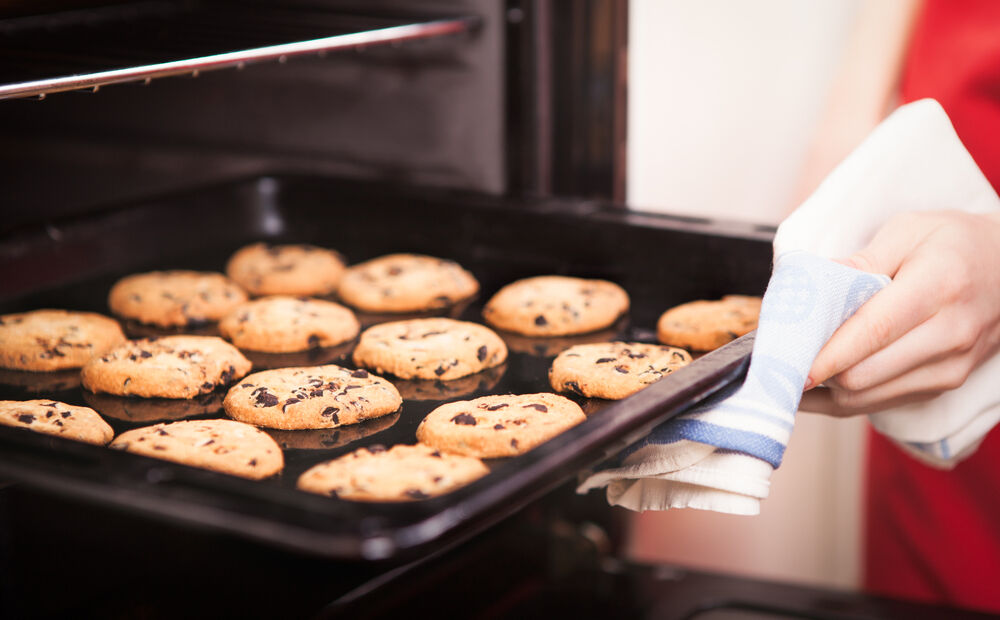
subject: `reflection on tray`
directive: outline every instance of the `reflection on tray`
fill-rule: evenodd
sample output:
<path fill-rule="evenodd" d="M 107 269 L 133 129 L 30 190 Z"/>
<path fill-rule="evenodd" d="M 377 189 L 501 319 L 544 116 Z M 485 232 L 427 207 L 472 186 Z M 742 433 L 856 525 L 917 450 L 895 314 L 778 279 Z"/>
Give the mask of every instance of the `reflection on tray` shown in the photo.
<path fill-rule="evenodd" d="M 394 425 L 400 419 L 400 411 L 390 414 L 355 424 L 328 429 L 298 430 L 286 430 L 264 429 L 279 445 L 284 450 L 316 450 L 337 448 L 379 432 Z"/>
<path fill-rule="evenodd" d="M 38 372 L 4 369 L 0 369 L 0 385 L 12 387 L 29 394 L 37 394 L 45 392 L 58 392 L 72 390 L 81 386 L 80 369 L 71 369 L 49 372 Z"/>
<path fill-rule="evenodd" d="M 623 317 L 614 325 L 606 329 L 590 333 L 570 336 L 538 337 L 526 336 L 501 330 L 495 330 L 501 337 L 511 351 L 542 357 L 553 357 L 573 346 L 584 344 L 589 344 L 614 341 L 620 338 L 627 324 L 627 320 Z"/>
<path fill-rule="evenodd" d="M 130 339 L 152 338 L 177 335 L 220 336 L 216 322 L 202 322 L 189 324 L 185 326 L 167 327 L 145 324 L 132 320 L 121 321 L 126 336 Z"/>
<path fill-rule="evenodd" d="M 280 368 L 321 365 L 341 362 L 347 360 L 357 341 L 353 340 L 342 344 L 331 347 L 324 347 L 311 349 L 304 351 L 285 353 L 272 353 L 244 350 L 240 351 L 252 362 L 254 371 Z"/>
<path fill-rule="evenodd" d="M 199 415 L 213 414 L 221 411 L 225 390 L 218 390 L 190 399 L 172 399 L 124 397 L 83 390 L 83 396 L 88 405 L 103 415 L 127 422 L 143 423 L 181 419 Z"/>
<path fill-rule="evenodd" d="M 457 301 L 454 305 L 420 312 L 396 313 L 375 313 L 354 309 L 356 316 L 361 324 L 362 330 L 373 325 L 382 323 L 415 319 L 443 317 L 459 320 L 475 297 Z M 346 303 L 342 301 L 338 303 Z"/>
<path fill-rule="evenodd" d="M 475 374 L 447 381 L 435 380 L 405 380 L 392 378 L 391 382 L 397 388 L 404 400 L 428 401 L 435 400 L 447 400 L 471 395 L 477 392 L 485 392 L 493 389 L 506 371 L 506 363 Z"/>

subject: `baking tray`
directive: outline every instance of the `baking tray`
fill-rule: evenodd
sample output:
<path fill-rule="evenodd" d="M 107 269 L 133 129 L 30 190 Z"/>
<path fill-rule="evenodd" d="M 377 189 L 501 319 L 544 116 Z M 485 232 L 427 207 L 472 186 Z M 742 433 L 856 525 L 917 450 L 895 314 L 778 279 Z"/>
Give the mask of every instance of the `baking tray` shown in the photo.
<path fill-rule="evenodd" d="M 417 252 L 455 259 L 475 274 L 482 286 L 479 296 L 450 315 L 479 322 L 482 305 L 504 283 L 541 273 L 605 278 L 621 284 L 630 294 L 633 308 L 611 329 L 577 338 L 532 339 L 505 334 L 511 354 L 504 368 L 453 384 L 403 385 L 405 400 L 399 414 L 355 428 L 278 433 L 285 450 L 286 468 L 281 476 L 260 482 L 247 480 L 7 427 L 0 427 L 0 476 L 61 494 L 193 526 L 220 530 L 290 549 L 345 561 L 407 560 L 479 532 L 644 435 L 653 426 L 743 376 L 752 344 L 752 333 L 700 359 L 630 398 L 615 402 L 577 398 L 589 419 L 522 456 L 488 461 L 490 475 L 448 495 L 417 502 L 381 504 L 359 503 L 304 493 L 293 488 L 298 475 L 310 466 L 371 444 L 413 443 L 419 420 L 442 402 L 488 394 L 548 391 L 547 370 L 557 352 L 573 343 L 617 339 L 655 342 L 655 322 L 662 310 L 685 301 L 731 294 L 762 294 L 770 271 L 770 230 L 741 224 L 642 214 L 583 200 L 520 199 L 301 175 L 274 175 L 199 187 L 135 204 L 110 206 L 81 217 L 20 229 L 0 241 L 0 313 L 52 307 L 107 312 L 106 295 L 119 276 L 150 269 L 187 268 L 221 270 L 232 251 L 251 241 L 304 242 L 338 249 L 353 263 L 390 252 Z M 220 393 L 192 403 L 153 403 L 84 394 L 73 373 L 4 373 L 0 377 L 0 398 L 52 398 L 99 409 L 117 432 L 152 423 L 158 416 L 219 417 Z M 349 346 L 286 358 L 255 359 L 255 364 L 349 362 Z M 368 323 L 386 318 L 361 315 Z M 141 333 L 139 326 L 126 325 L 126 331 Z"/>

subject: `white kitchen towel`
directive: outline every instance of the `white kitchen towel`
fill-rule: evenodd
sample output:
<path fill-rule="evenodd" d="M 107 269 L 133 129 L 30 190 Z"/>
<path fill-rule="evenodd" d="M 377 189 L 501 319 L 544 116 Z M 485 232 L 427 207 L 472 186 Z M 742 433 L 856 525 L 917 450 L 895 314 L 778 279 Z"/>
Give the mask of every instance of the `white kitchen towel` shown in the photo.
<path fill-rule="evenodd" d="M 845 258 L 866 246 L 879 228 L 894 215 L 906 212 L 954 209 L 976 214 L 1000 211 L 1000 199 L 959 139 L 942 107 L 935 100 L 925 99 L 900 107 L 869 136 L 778 229 L 774 243 L 776 256 L 802 249 L 828 258 Z M 1000 355 L 996 355 L 973 372 L 961 388 L 946 393 L 930 401 L 899 407 L 869 416 L 872 426 L 930 465 L 948 469 L 973 452 L 988 431 L 1000 420 Z"/>
<path fill-rule="evenodd" d="M 760 500 L 767 495 L 771 470 L 779 464 L 789 436 L 807 372 L 816 354 L 838 326 L 888 281 L 887 277 L 862 273 L 825 259 L 847 256 L 864 247 L 883 223 L 897 213 L 917 210 L 960 209 L 978 214 L 1000 208 L 1000 200 L 959 140 L 942 108 L 933 100 L 923 100 L 900 108 L 877 128 L 780 227 L 775 239 L 775 270 L 766 292 L 747 379 L 735 394 L 727 394 L 667 422 L 582 483 L 579 492 L 607 485 L 608 502 L 635 510 L 693 507 L 737 514 L 758 514 Z M 962 388 L 924 404 L 905 407 L 871 416 L 873 425 L 925 461 L 947 467 L 970 453 L 1000 417 L 1000 390 L 989 389 L 989 380 L 1000 380 L 999 355 L 980 367 Z"/>

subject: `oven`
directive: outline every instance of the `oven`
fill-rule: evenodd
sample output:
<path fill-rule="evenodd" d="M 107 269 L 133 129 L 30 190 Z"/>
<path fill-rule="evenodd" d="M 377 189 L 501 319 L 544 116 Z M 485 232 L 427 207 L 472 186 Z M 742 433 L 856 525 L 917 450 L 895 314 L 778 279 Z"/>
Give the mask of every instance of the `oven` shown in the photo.
<path fill-rule="evenodd" d="M 688 300 L 762 291 L 770 271 L 770 230 L 744 224 L 633 212 L 623 209 L 627 3 L 459 0 L 400 2 L 158 0 L 108 3 L 58 1 L 10 4 L 0 23 L 0 158 L 5 198 L 0 229 L 0 312 L 54 307 L 104 312 L 109 285 L 127 273 L 163 268 L 220 270 L 233 250 L 251 241 L 301 242 L 336 248 L 353 263 L 397 250 L 453 258 L 471 270 L 483 285 L 479 297 L 451 314 L 478 321 L 483 302 L 503 284 L 522 277 L 551 273 L 613 280 L 629 291 L 633 304 L 625 318 L 604 332 L 566 339 L 506 338 L 511 355 L 505 367 L 459 386 L 412 386 L 399 413 L 341 434 L 299 431 L 284 444 L 286 470 L 278 479 L 254 482 L 0 426 L 0 542 L 3 609 L 7 615 L 130 617 L 386 617 L 397 614 L 449 617 L 857 617 L 950 612 L 879 599 L 631 563 L 619 554 L 623 520 L 599 495 L 577 496 L 572 489 L 580 473 L 613 455 L 661 421 L 742 377 L 753 341 L 749 334 L 621 402 L 581 401 L 587 421 L 523 456 L 491 463 L 488 477 L 444 497 L 405 504 L 365 505 L 296 492 L 294 478 L 311 465 L 365 445 L 411 443 L 418 421 L 439 403 L 468 395 L 545 391 L 552 356 L 574 343 L 614 338 L 655 342 L 655 320 L 664 309 Z M 3 398 L 46 397 L 96 407 L 119 433 L 175 414 L 98 403 L 80 387 L 77 373 L 6 373 L 1 377 Z M 255 359 L 258 367 L 318 362 L 312 353 L 299 360 Z M 209 397 L 194 418 L 222 415 Z M 340 351 L 322 351 L 323 362 L 350 360 Z"/>

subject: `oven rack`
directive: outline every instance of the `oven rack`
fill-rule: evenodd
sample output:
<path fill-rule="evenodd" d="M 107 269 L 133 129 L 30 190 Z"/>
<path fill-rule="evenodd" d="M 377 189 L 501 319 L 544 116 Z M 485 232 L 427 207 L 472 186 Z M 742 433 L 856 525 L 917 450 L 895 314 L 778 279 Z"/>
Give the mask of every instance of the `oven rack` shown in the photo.
<path fill-rule="evenodd" d="M 471 16 L 385 16 L 357 14 L 292 3 L 267 4 L 223 2 L 174 2 L 159 0 L 0 21 L 0 99 L 36 97 L 43 100 L 47 94 L 72 90 L 97 92 L 102 86 L 132 82 L 148 83 L 155 78 L 186 75 L 196 77 L 203 72 L 228 68 L 241 69 L 250 64 L 268 61 L 284 62 L 290 57 L 314 54 L 321 56 L 336 50 L 362 50 L 367 47 L 470 32 L 478 26 L 479 18 Z"/>

